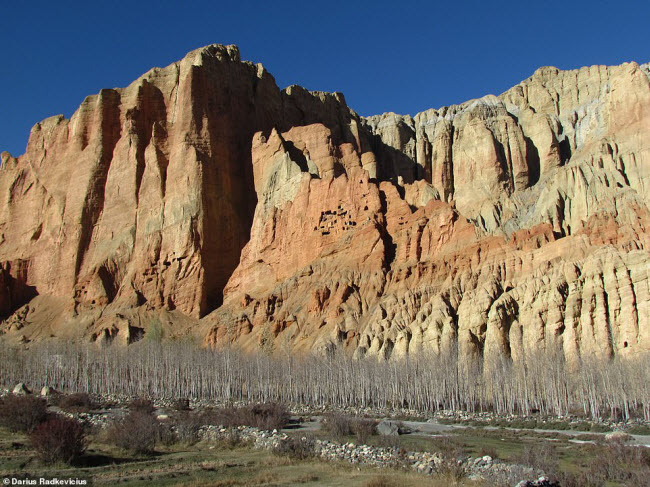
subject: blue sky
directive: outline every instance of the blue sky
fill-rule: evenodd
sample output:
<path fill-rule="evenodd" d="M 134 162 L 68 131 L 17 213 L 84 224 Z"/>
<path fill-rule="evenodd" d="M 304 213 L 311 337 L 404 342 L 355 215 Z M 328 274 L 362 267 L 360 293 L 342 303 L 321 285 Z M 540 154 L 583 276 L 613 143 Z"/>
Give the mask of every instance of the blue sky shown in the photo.
<path fill-rule="evenodd" d="M 343 91 L 350 106 L 363 116 L 390 111 L 413 114 L 424 109 L 457 103 L 490 93 L 498 94 L 532 74 L 538 66 L 551 65 L 566 69 L 595 64 L 619 64 L 626 61 L 650 62 L 650 1 L 525 1 L 387 1 L 331 2 L 167 1 L 56 2 L 35 0 L 28 2 L 2 2 L 0 9 L 0 151 L 7 150 L 14 155 L 23 154 L 30 128 L 45 117 L 61 113 L 69 117 L 85 97 L 103 88 L 125 86 L 153 66 L 166 66 L 194 48 L 213 43 L 238 44 L 244 59 L 263 63 L 282 87 L 297 83 L 311 90 Z"/>

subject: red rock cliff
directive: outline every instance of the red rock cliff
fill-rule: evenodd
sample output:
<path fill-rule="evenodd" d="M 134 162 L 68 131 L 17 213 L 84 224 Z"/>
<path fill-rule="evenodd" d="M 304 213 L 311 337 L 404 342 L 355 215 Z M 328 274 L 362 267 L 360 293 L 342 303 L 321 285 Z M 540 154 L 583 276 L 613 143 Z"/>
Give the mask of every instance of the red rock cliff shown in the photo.
<path fill-rule="evenodd" d="M 344 347 L 359 356 L 398 357 L 425 349 L 491 357 L 521 357 L 531 348 L 560 347 L 569 359 L 588 352 L 606 356 L 641 352 L 650 349 L 648 271 L 650 86 L 647 65 L 585 68 L 566 72 L 546 67 L 506 93 L 408 117 L 390 114 L 363 119 L 349 109 L 341 94 L 313 93 L 296 86 L 280 91 L 263 66 L 241 61 L 236 47 L 208 46 L 163 69 L 154 68 L 125 89 L 105 90 L 87 99 L 69 120 L 55 116 L 34 126 L 25 154 L 16 159 L 4 153 L 0 173 L 0 281 L 0 307 L 7 336 L 26 341 L 53 336 L 138 339 L 155 314 L 171 335 L 181 328 L 216 344 L 237 342 L 244 347 L 305 351 Z"/>

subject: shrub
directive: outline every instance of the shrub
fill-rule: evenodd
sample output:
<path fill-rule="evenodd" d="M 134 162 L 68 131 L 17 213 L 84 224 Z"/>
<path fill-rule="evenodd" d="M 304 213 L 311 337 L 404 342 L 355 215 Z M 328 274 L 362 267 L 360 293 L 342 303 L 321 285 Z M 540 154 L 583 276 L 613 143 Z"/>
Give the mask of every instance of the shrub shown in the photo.
<path fill-rule="evenodd" d="M 203 425 L 202 419 L 200 415 L 194 414 L 187 412 L 183 412 L 174 417 L 174 425 L 177 441 L 190 445 L 197 443 L 200 439 L 200 430 Z"/>
<path fill-rule="evenodd" d="M 650 435 L 650 426 L 646 425 L 633 425 L 627 429 L 627 433 L 631 434 L 640 435 Z"/>
<path fill-rule="evenodd" d="M 73 419 L 55 415 L 39 425 L 30 433 L 29 439 L 39 458 L 46 463 L 55 463 L 59 462 L 70 463 L 77 459 L 84 453 L 86 446 L 85 435 L 83 427 L 79 422 Z"/>
<path fill-rule="evenodd" d="M 597 472 L 591 471 L 568 472 L 564 471 L 560 471 L 555 474 L 551 475 L 551 480 L 563 487 L 604 487 L 606 481 Z"/>
<path fill-rule="evenodd" d="M 571 430 L 582 431 L 591 431 L 592 425 L 593 424 L 587 421 L 579 421 L 581 422 L 576 422 L 571 424 L 570 428 Z"/>
<path fill-rule="evenodd" d="M 377 422 L 373 420 L 355 417 L 339 413 L 328 413 L 325 417 L 321 428 L 325 431 L 336 437 L 355 436 L 359 442 L 365 443 L 369 436 L 376 434 Z"/>
<path fill-rule="evenodd" d="M 448 478 L 450 480 L 456 483 L 468 476 L 468 470 L 465 464 L 464 464 L 454 457 L 452 456 L 448 457 L 444 456 L 442 462 L 438 465 L 437 469 L 437 473 Z"/>
<path fill-rule="evenodd" d="M 395 449 L 402 449 L 402 442 L 400 436 L 388 436 L 380 435 L 378 438 L 376 443 L 379 447 Z"/>
<path fill-rule="evenodd" d="M 151 414 L 155 409 L 152 401 L 148 399 L 138 398 L 129 403 L 128 407 L 130 411 L 134 411 L 141 412 L 147 414 Z"/>
<path fill-rule="evenodd" d="M 290 416 L 288 410 L 284 405 L 277 403 L 263 403 L 261 404 L 257 404 L 244 408 L 244 413 L 250 417 L 251 426 L 266 430 L 281 429 L 288 423 Z"/>
<path fill-rule="evenodd" d="M 521 453 L 516 458 L 517 462 L 543 471 L 548 474 L 550 474 L 557 471 L 558 467 L 559 459 L 557 451 L 551 445 L 544 443 L 533 443 L 526 445 Z"/>
<path fill-rule="evenodd" d="M 386 463 L 387 467 L 400 470 L 407 470 L 410 466 L 410 462 L 408 458 L 408 451 L 404 448 L 400 446 L 392 448 L 392 455 L 388 459 Z"/>
<path fill-rule="evenodd" d="M 226 447 L 231 449 L 243 445 L 244 441 L 239 430 L 234 429 L 230 428 L 227 432 L 225 436 L 222 441 L 222 445 L 226 446 Z"/>
<path fill-rule="evenodd" d="M 597 452 L 597 457 L 590 469 L 592 473 L 600 477 L 606 481 L 620 483 L 626 485 L 644 485 L 650 474 L 650 453 L 646 448 L 630 446 L 627 446 L 621 443 L 613 443 L 601 447 Z"/>
<path fill-rule="evenodd" d="M 280 429 L 284 427 L 288 422 L 290 417 L 288 410 L 284 405 L 276 403 L 263 403 L 244 407 L 230 407 L 206 410 L 201 415 L 201 420 L 202 424 L 222 425 L 226 427 L 249 426 L 265 430 Z"/>
<path fill-rule="evenodd" d="M 177 411 L 186 411 L 190 410 L 190 403 L 189 399 L 185 398 L 180 398 L 175 400 L 172 406 L 173 409 Z"/>
<path fill-rule="evenodd" d="M 163 445 L 168 447 L 178 443 L 179 439 L 177 432 L 168 424 L 164 423 L 158 423 L 159 430 L 158 433 L 158 441 Z"/>
<path fill-rule="evenodd" d="M 376 428 L 377 426 L 377 422 L 372 420 L 366 419 L 356 419 L 352 425 L 352 430 L 357 440 L 361 443 L 366 443 L 369 437 L 373 435 L 377 434 Z"/>
<path fill-rule="evenodd" d="M 497 459 L 498 457 L 498 452 L 495 447 L 491 446 L 483 446 L 480 450 L 480 455 L 483 456 L 489 456 L 493 459 Z"/>
<path fill-rule="evenodd" d="M 160 423 L 150 414 L 145 413 L 141 411 L 131 411 L 126 417 L 109 428 L 107 435 L 108 441 L 126 450 L 139 454 L 148 454 L 153 452 L 157 443 L 161 441 L 164 432 Z"/>
<path fill-rule="evenodd" d="M 439 437 L 431 437 L 429 441 L 430 445 L 429 450 L 439 452 L 445 459 L 454 458 L 452 459 L 466 457 L 468 453 L 463 444 L 460 440 L 454 437 L 446 436 L 441 436 Z"/>
<path fill-rule="evenodd" d="M 596 423 L 591 423 L 589 431 L 594 432 L 598 432 L 602 433 L 607 432 L 611 432 L 612 428 L 609 426 L 604 424 Z"/>
<path fill-rule="evenodd" d="M 225 434 L 217 438 L 215 444 L 211 445 L 218 449 L 223 450 L 231 450 L 236 448 L 242 445 L 248 441 L 242 438 L 240 431 L 234 428 L 228 428 Z"/>
<path fill-rule="evenodd" d="M 14 432 L 30 432 L 47 418 L 47 406 L 46 401 L 40 398 L 28 395 L 24 396 L 20 396 L 8 395 L 0 400 L 0 426 L 3 426 Z"/>
<path fill-rule="evenodd" d="M 378 475 L 368 480 L 364 483 L 364 487 L 399 487 L 398 483 L 388 477 L 380 475 Z"/>
<path fill-rule="evenodd" d="M 336 437 L 352 436 L 352 417 L 350 416 L 338 413 L 329 413 L 324 416 L 323 421 L 321 425 L 321 429 Z"/>
<path fill-rule="evenodd" d="M 55 400 L 55 404 L 63 410 L 69 412 L 88 412 L 96 407 L 95 404 L 87 393 L 75 393 L 71 394 L 58 396 Z"/>
<path fill-rule="evenodd" d="M 290 437 L 286 440 L 279 443 L 274 449 L 274 453 L 283 456 L 287 456 L 294 459 L 303 460 L 315 457 L 317 454 L 315 446 L 315 441 L 312 437 L 304 436 L 300 438 L 296 437 Z"/>

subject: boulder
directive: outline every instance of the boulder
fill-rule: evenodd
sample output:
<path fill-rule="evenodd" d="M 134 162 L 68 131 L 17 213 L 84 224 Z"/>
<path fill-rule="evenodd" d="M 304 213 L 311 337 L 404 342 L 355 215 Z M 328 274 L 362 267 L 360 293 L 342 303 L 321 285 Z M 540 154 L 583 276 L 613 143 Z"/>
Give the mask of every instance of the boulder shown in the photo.
<path fill-rule="evenodd" d="M 624 443 L 630 441 L 633 437 L 629 434 L 623 431 L 614 431 L 606 434 L 605 437 L 606 441 L 614 443 Z"/>
<path fill-rule="evenodd" d="M 400 434 L 400 430 L 399 423 L 395 421 L 388 420 L 384 420 L 379 422 L 376 428 L 378 433 L 383 436 L 397 436 Z"/>
<path fill-rule="evenodd" d="M 16 385 L 13 389 L 12 393 L 16 395 L 24 395 L 31 394 L 31 391 L 27 388 L 25 384 L 21 382 Z"/>
<path fill-rule="evenodd" d="M 40 394 L 42 398 L 43 397 L 48 397 L 58 393 L 57 392 L 54 388 L 53 388 L 49 386 L 44 386 L 41 390 Z"/>

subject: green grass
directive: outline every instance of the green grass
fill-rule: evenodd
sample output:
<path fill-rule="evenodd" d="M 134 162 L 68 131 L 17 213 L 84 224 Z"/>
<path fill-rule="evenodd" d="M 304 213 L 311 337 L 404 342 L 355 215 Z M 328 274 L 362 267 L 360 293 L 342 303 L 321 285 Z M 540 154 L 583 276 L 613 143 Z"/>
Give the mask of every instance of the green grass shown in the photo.
<path fill-rule="evenodd" d="M 428 436 L 413 434 L 387 438 L 379 436 L 369 437 L 366 443 L 377 446 L 398 446 L 408 451 L 422 451 L 447 453 L 455 456 L 464 455 L 475 457 L 487 455 L 508 462 L 523 463 L 555 474 L 574 476 L 573 485 L 589 485 L 589 477 L 595 466 L 602 464 L 604 459 L 608 457 L 608 463 L 614 465 L 613 459 L 628 454 L 622 451 L 610 450 L 602 435 L 589 434 L 583 435 L 581 439 L 598 440 L 598 445 L 578 444 L 568 441 L 573 438 L 561 433 L 546 431 L 473 428 L 469 427 L 456 429 L 443 436 Z M 619 464 L 617 476 L 630 469 L 649 474 L 648 468 L 637 463 L 628 465 Z M 358 442 L 352 437 L 335 438 L 323 432 L 316 432 L 315 437 L 342 442 Z M 602 486 L 615 487 L 629 485 L 624 481 L 606 481 Z M 645 474 L 641 473 L 641 478 L 648 478 Z"/>
<path fill-rule="evenodd" d="M 255 450 L 245 445 L 230 446 L 225 442 L 213 442 L 203 441 L 191 446 L 177 444 L 169 447 L 158 447 L 154 455 L 147 456 L 131 454 L 108 444 L 103 434 L 93 435 L 86 454 L 80 463 L 74 466 L 57 465 L 47 466 L 38 460 L 25 435 L 0 429 L 0 478 L 14 474 L 34 476 L 91 477 L 96 485 L 125 484 L 130 486 L 149 485 L 172 486 L 176 485 L 199 486 L 282 486 L 286 485 L 388 487 L 397 486 L 440 487 L 449 485 L 481 485 L 470 481 L 454 484 L 447 478 L 422 476 L 414 473 L 314 460 L 299 460 L 278 456 L 266 450 Z M 409 451 L 440 452 L 455 456 L 467 455 L 473 457 L 488 455 L 505 461 L 518 462 L 527 457 L 537 461 L 537 451 L 556 471 L 580 475 L 588 473 L 609 455 L 609 464 L 613 464 L 617 450 L 609 450 L 604 438 L 593 433 L 581 435 L 580 439 L 595 439 L 600 443 L 596 445 L 570 443 L 570 436 L 550 431 L 495 429 L 470 427 L 455 429 L 445 436 L 404 435 L 396 437 L 369 436 L 366 444 L 388 447 L 397 446 Z M 334 438 L 321 430 L 312 433 L 317 438 L 357 443 L 354 437 Z M 301 436 L 306 433 L 298 429 L 291 433 Z M 630 468 L 639 469 L 639 464 L 631 464 Z M 625 485 L 611 482 L 607 486 Z M 627 469 L 624 464 L 618 471 Z"/>
<path fill-rule="evenodd" d="M 512 461 L 522 452 L 526 444 L 546 439 L 554 440 L 560 435 L 556 433 L 530 432 L 524 432 L 505 430 L 487 430 L 480 428 L 462 428 L 445 435 L 433 436 L 414 434 L 402 435 L 398 437 L 384 437 L 377 435 L 368 437 L 365 443 L 369 445 L 386 447 L 397 446 L 409 451 L 438 452 L 475 457 L 487 455 L 507 461 Z M 334 437 L 326 432 L 316 431 L 313 435 L 319 439 L 325 439 L 342 443 L 351 442 L 355 444 L 359 443 L 354 436 Z M 303 434 L 298 430 L 292 434 L 299 436 Z M 569 446 L 569 442 L 564 443 Z"/>
<path fill-rule="evenodd" d="M 458 424 L 475 427 L 493 427 L 523 429 L 535 429 L 548 430 L 571 431 L 598 432 L 604 433 L 612 431 L 611 427 L 605 424 L 583 421 L 572 423 L 567 421 L 534 419 L 513 419 L 509 420 L 505 419 L 481 420 L 458 420 L 451 418 L 442 418 L 437 421 L 441 424 Z"/>
<path fill-rule="evenodd" d="M 650 435 L 650 426 L 648 425 L 635 425 L 626 429 L 626 432 L 630 434 L 641 435 Z"/>

